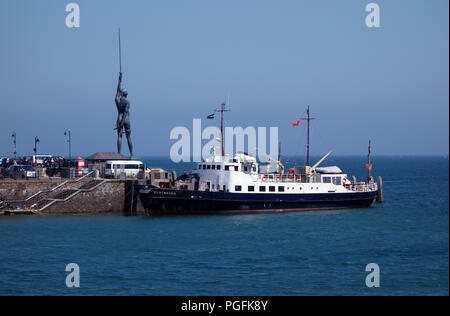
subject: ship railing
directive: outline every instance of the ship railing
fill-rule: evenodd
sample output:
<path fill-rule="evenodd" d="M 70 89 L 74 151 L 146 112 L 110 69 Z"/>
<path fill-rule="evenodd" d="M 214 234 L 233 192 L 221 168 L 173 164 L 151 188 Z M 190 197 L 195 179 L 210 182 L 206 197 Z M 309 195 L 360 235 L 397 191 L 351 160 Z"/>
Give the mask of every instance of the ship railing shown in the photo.
<path fill-rule="evenodd" d="M 291 183 L 295 182 L 300 183 L 314 182 L 313 177 L 310 177 L 308 182 L 308 177 L 307 175 L 295 174 L 283 174 L 285 175 L 277 174 L 261 174 L 257 177 L 264 182 L 274 182 L 279 183 L 277 182 Z"/>
<path fill-rule="evenodd" d="M 348 190 L 352 191 L 361 192 L 365 192 L 376 191 L 377 189 L 377 184 L 375 183 L 360 182 L 358 183 L 354 183 L 346 185 L 345 186 Z"/>
<path fill-rule="evenodd" d="M 303 174 L 287 174 L 283 175 L 277 174 L 261 174 L 257 177 L 264 182 L 273 183 L 320 183 L 320 181 L 316 182 L 316 177 L 310 176 Z M 362 192 L 377 191 L 377 184 L 374 182 L 366 183 L 368 182 L 356 182 L 358 183 L 353 183 L 345 185 L 346 189 L 353 191 Z"/>

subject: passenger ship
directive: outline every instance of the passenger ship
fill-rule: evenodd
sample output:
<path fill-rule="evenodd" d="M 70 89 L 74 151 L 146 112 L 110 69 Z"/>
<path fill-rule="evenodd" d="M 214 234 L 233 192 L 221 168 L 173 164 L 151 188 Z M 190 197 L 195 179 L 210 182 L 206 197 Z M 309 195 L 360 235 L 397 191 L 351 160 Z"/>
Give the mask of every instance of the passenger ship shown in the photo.
<path fill-rule="evenodd" d="M 308 125 L 307 162 L 306 166 L 298 166 L 290 169 L 288 173 L 284 175 L 284 166 L 277 160 L 277 173 L 261 172 L 255 157 L 244 153 L 237 153 L 231 156 L 223 155 L 223 139 L 222 143 L 222 155 L 215 155 L 198 164 L 196 169 L 179 181 L 174 188 L 161 188 L 150 185 L 138 185 L 139 194 L 147 215 L 172 214 L 204 214 L 249 213 L 322 210 L 363 207 L 368 207 L 375 201 L 378 191 L 378 186 L 370 175 L 370 144 L 368 157 L 369 173 L 368 180 L 363 182 L 357 182 L 354 177 L 350 181 L 348 176 L 337 166 L 325 167 L 318 166 L 330 153 L 313 166 L 309 166 L 309 126 L 310 119 L 308 106 L 307 115 Z M 223 103 L 220 111 L 222 115 L 221 131 L 223 136 L 223 113 L 226 109 Z"/>

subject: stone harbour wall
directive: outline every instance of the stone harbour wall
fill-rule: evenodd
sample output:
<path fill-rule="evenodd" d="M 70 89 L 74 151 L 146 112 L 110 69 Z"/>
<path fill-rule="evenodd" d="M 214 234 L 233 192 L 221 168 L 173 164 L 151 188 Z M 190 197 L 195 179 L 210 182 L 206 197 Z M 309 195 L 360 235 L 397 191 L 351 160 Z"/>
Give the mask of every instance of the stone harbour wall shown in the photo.
<path fill-rule="evenodd" d="M 7 201 L 23 200 L 36 193 L 40 191 L 44 191 L 49 190 L 56 186 L 65 181 L 64 179 L 45 179 L 39 180 L 35 179 L 23 180 L 18 180 L 2 179 L 0 182 L 0 199 L 9 200 Z"/>
<path fill-rule="evenodd" d="M 80 215 L 87 214 L 110 214 L 133 215 L 145 215 L 144 209 L 134 188 L 134 180 L 107 180 L 102 183 L 90 191 L 82 191 L 65 201 L 56 201 L 41 212 L 44 214 L 76 214 Z M 0 198 L 7 201 L 17 201 L 24 200 L 37 192 L 50 190 L 66 180 L 50 180 L 34 180 L 0 181 Z M 67 183 L 63 188 L 70 189 L 77 184 Z"/>
<path fill-rule="evenodd" d="M 76 214 L 109 213 L 122 213 L 124 210 L 125 182 L 117 181 L 109 182 L 109 181 L 90 192 L 80 192 L 72 198 L 67 201 L 57 201 L 42 212 L 47 213 L 51 213 L 55 214 L 66 213 Z"/>

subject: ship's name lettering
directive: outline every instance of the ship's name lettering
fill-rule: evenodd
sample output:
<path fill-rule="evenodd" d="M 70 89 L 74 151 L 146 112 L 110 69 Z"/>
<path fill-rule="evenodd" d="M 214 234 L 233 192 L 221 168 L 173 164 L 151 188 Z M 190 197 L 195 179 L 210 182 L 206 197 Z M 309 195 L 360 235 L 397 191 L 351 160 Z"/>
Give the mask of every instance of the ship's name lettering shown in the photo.
<path fill-rule="evenodd" d="M 155 194 L 164 195 L 171 195 L 176 196 L 176 193 L 175 192 L 161 191 L 155 191 Z"/>

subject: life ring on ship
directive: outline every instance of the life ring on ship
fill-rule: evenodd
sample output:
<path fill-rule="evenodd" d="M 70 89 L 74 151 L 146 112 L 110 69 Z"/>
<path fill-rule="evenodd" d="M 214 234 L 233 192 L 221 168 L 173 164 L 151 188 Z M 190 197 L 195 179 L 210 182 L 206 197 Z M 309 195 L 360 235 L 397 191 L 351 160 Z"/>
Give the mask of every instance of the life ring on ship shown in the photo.
<path fill-rule="evenodd" d="M 357 187 L 357 191 L 362 191 L 362 185 L 358 185 Z"/>
<path fill-rule="evenodd" d="M 276 177 L 276 181 L 280 181 L 280 176 L 278 174 Z"/>
<path fill-rule="evenodd" d="M 262 180 L 263 181 L 267 181 L 267 175 L 263 175 Z"/>

